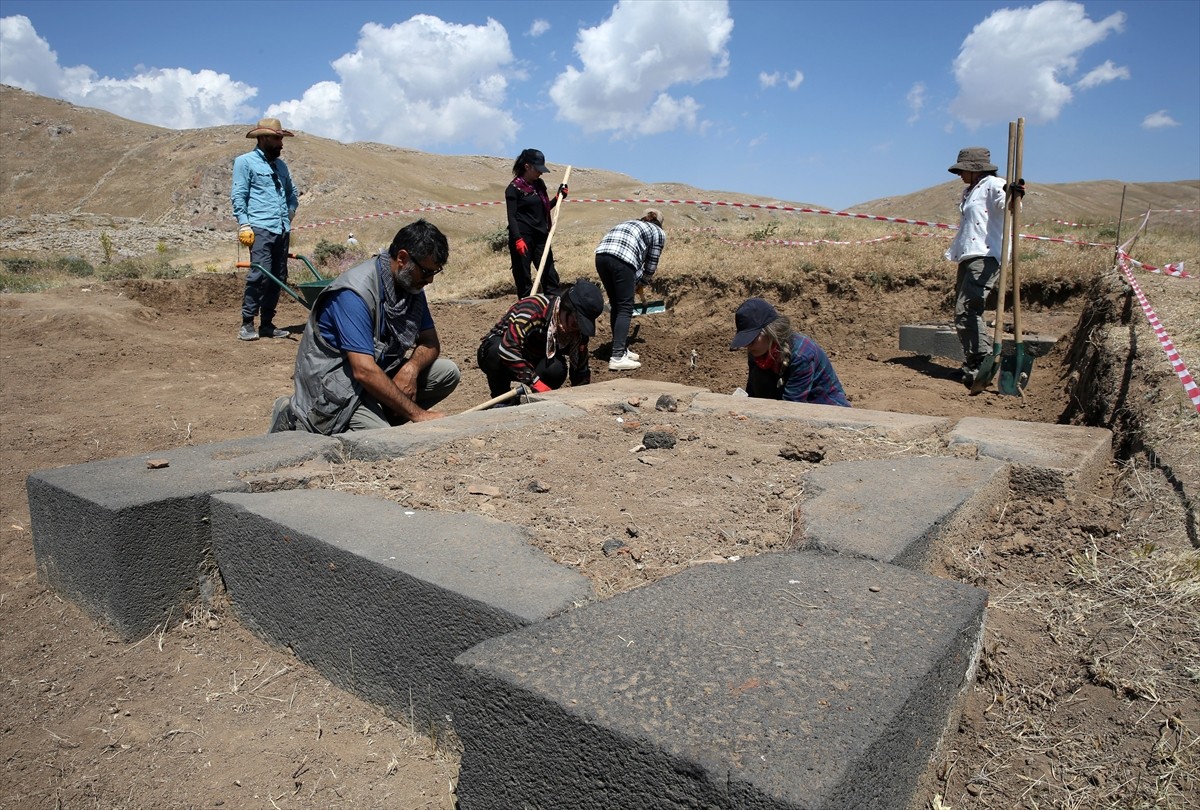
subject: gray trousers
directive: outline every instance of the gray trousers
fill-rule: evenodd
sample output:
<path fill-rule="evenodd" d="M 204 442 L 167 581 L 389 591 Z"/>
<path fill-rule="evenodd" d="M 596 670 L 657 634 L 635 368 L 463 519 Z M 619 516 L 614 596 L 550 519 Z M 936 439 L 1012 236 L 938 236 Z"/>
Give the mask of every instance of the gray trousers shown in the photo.
<path fill-rule="evenodd" d="M 1000 263 L 993 257 L 973 257 L 963 261 L 958 265 L 954 324 L 968 365 L 978 365 L 972 362 L 991 352 L 992 342 L 983 317 L 988 296 L 996 284 Z"/>
<path fill-rule="evenodd" d="M 273 325 L 281 287 L 256 268 L 251 268 L 247 276 L 242 305 L 242 323 L 251 323 L 261 310 L 261 325 Z M 255 241 L 250 250 L 250 262 L 264 268 L 280 280 L 286 283 L 288 276 L 287 256 L 290 243 L 290 233 L 276 234 L 258 227 L 253 227 Z"/>
<path fill-rule="evenodd" d="M 428 410 L 451 394 L 460 382 L 460 370 L 453 361 L 439 357 L 425 372 L 418 376 L 418 388 L 415 401 L 421 408 Z M 390 421 L 388 414 L 379 403 L 370 398 L 364 397 L 352 415 L 347 432 L 390 427 L 405 423 L 405 420 Z"/>

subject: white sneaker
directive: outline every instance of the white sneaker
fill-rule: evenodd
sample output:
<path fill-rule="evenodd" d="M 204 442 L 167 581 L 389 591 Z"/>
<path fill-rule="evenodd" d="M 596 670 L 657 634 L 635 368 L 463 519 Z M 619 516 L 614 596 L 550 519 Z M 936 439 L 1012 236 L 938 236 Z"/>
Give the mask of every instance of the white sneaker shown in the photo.
<path fill-rule="evenodd" d="M 617 371 L 634 370 L 640 368 L 641 364 L 630 357 L 630 353 L 627 352 L 620 357 L 610 360 L 608 368 L 612 371 Z"/>
<path fill-rule="evenodd" d="M 632 350 L 626 350 L 625 357 L 634 361 L 640 361 L 640 355 Z"/>

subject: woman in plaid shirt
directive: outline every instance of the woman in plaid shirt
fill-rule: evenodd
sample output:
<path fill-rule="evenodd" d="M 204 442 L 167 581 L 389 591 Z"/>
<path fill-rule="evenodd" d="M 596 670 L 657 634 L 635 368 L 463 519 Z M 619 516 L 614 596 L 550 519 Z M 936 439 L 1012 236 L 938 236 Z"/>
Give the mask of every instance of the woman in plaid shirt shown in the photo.
<path fill-rule="evenodd" d="M 655 209 L 648 209 L 640 219 L 623 222 L 608 232 L 597 247 L 595 260 L 597 271 L 610 301 L 610 324 L 613 336 L 609 367 L 612 371 L 633 370 L 640 367 L 639 356 L 626 347 L 632 316 L 635 293 L 651 279 L 657 268 L 661 253 L 665 245 L 665 236 L 661 212 Z"/>

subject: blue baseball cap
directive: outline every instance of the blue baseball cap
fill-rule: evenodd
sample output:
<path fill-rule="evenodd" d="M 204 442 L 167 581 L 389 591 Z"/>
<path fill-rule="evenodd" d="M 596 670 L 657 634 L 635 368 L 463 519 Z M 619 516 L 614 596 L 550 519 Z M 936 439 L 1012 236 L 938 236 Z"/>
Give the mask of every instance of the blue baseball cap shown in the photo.
<path fill-rule="evenodd" d="M 778 313 L 772 305 L 762 298 L 749 298 L 737 310 L 735 314 L 735 323 L 736 333 L 730 345 L 730 351 L 744 348 L 757 338 L 763 329 L 779 317 Z"/>

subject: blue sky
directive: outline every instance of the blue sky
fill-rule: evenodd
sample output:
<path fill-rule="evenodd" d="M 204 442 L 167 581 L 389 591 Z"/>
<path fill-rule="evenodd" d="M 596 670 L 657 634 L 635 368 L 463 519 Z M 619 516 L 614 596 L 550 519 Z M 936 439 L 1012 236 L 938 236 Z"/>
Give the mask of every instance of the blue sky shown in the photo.
<path fill-rule="evenodd" d="M 1200 3 L 1195 0 L 1016 4 L 993 2 L 785 2 L 781 0 L 569 2 L 316 2 L 223 2 L 70 2 L 6 0 L 0 3 L 0 82 L 160 126 L 192 128 L 278 117 L 291 129 L 344 141 L 374 141 L 436 153 L 514 156 L 527 145 L 543 149 L 553 170 L 570 165 L 624 172 L 646 182 L 681 182 L 714 192 L 735 191 L 843 209 L 868 200 L 915 191 L 951 179 L 946 170 L 962 146 L 987 145 L 1003 169 L 1008 120 L 1026 118 L 1025 177 L 1032 183 L 1114 179 L 1128 182 L 1200 179 Z"/>

